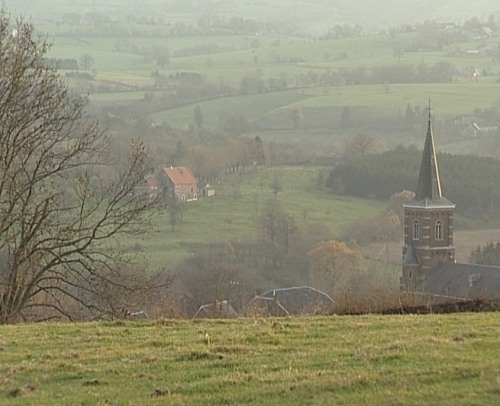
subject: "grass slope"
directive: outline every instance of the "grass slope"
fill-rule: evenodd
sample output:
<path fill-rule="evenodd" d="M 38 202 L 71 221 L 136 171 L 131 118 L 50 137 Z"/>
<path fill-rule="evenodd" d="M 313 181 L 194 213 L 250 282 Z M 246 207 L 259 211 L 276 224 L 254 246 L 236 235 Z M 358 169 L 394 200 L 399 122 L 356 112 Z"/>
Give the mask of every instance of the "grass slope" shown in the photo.
<path fill-rule="evenodd" d="M 0 401 L 1 405 L 110 404 L 120 405 L 153 404 L 185 405 L 190 404 L 217 405 L 229 404 L 246 405 L 362 404 L 449 405 L 473 405 L 496 404 L 500 403 L 500 328 L 500 313 L 464 313 L 451 315 L 359 316 L 271 319 L 204 320 L 188 321 L 182 320 L 139 323 L 125 322 L 70 324 L 36 324 L 0 326 Z"/>
<path fill-rule="evenodd" d="M 167 268 L 172 267 L 181 260 L 192 253 L 200 243 L 251 240 L 257 237 L 259 226 L 259 218 L 268 200 L 275 198 L 270 186 L 275 175 L 281 178 L 282 190 L 277 197 L 286 212 L 294 217 L 298 227 L 321 225 L 328 228 L 332 237 L 339 236 L 343 227 L 353 221 L 374 215 L 384 207 L 384 203 L 377 201 L 336 196 L 326 189 L 316 186 L 315 181 L 320 171 L 327 178 L 329 167 L 300 167 L 265 168 L 261 167 L 248 169 L 243 173 L 230 175 L 219 185 L 215 185 L 217 195 L 212 199 L 201 199 L 196 202 L 190 202 L 185 205 L 186 210 L 182 219 L 172 232 L 168 212 L 158 219 L 158 233 L 149 233 L 149 238 L 123 239 L 119 240 L 120 248 L 126 251 L 136 250 L 139 246 L 150 259 L 150 264 L 155 268 Z"/>
<path fill-rule="evenodd" d="M 167 123 L 177 128 L 194 121 L 194 110 L 197 105 L 201 107 L 205 120 L 205 125 L 209 128 L 217 126 L 221 118 L 232 114 L 241 113 L 253 123 L 258 123 L 262 129 L 278 129 L 284 131 L 284 135 L 292 136 L 296 134 L 306 137 L 314 128 L 328 131 L 332 137 L 341 135 L 341 116 L 343 107 L 349 105 L 354 121 L 358 115 L 387 116 L 404 116 L 407 105 L 424 107 L 430 98 L 435 109 L 439 112 L 438 117 L 449 117 L 455 115 L 471 113 L 473 107 L 488 108 L 498 99 L 500 84 L 497 78 L 489 77 L 476 82 L 460 81 L 462 82 L 434 84 L 391 84 L 388 92 L 380 85 L 339 86 L 331 89 L 331 93 L 325 94 L 323 87 L 246 95 L 230 96 L 153 113 L 149 117 L 154 121 L 162 124 Z M 304 116 L 304 131 L 294 131 L 291 118 L 292 108 L 301 108 Z"/>

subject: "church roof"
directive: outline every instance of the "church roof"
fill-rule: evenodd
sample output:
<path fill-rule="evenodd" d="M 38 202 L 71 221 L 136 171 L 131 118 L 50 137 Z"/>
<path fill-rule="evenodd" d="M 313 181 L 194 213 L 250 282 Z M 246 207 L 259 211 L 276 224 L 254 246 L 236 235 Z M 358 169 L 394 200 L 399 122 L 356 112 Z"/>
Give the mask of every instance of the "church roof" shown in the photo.
<path fill-rule="evenodd" d="M 430 115 L 429 114 L 428 128 L 423 152 L 417 189 L 415 199 L 420 200 L 427 198 L 431 200 L 438 200 L 442 198 L 441 186 L 437 162 L 432 128 Z"/>
<path fill-rule="evenodd" d="M 403 260 L 403 264 L 406 265 L 420 265 L 420 261 L 413 248 L 413 244 L 410 243 L 407 248 L 407 250 Z"/>
<path fill-rule="evenodd" d="M 421 200 L 416 200 L 416 198 L 409 203 L 402 205 L 405 207 L 431 208 L 454 208 L 456 205 L 444 197 L 437 199 L 433 200 L 427 197 Z"/>
<path fill-rule="evenodd" d="M 460 264 L 448 262 L 441 262 L 430 272 L 426 279 L 425 286 L 426 292 L 441 295 L 469 298 L 500 298 L 500 266 L 492 266 L 469 264 Z"/>
<path fill-rule="evenodd" d="M 409 205 L 410 206 L 416 205 L 422 207 L 440 207 L 444 206 L 449 207 L 454 207 L 454 204 L 442 196 L 441 184 L 434 142 L 434 138 L 431 120 L 430 105 L 429 106 L 429 116 L 427 133 L 423 151 L 417 188 L 415 198 Z"/>

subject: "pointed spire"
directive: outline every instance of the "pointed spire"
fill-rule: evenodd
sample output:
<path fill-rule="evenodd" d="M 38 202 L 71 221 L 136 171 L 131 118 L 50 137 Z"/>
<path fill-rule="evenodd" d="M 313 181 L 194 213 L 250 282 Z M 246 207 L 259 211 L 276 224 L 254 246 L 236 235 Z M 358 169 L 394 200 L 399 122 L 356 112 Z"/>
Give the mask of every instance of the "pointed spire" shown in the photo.
<path fill-rule="evenodd" d="M 415 200 L 422 200 L 426 199 L 433 200 L 438 200 L 442 198 L 441 186 L 436 156 L 431 120 L 431 110 L 430 99 L 429 101 L 429 111 L 428 128 L 423 152 L 418 183 Z"/>

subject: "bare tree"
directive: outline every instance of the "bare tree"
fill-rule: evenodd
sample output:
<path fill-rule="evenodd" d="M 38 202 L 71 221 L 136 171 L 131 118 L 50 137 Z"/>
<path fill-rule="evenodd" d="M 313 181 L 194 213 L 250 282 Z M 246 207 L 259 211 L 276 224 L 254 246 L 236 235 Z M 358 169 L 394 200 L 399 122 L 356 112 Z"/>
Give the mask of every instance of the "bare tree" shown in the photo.
<path fill-rule="evenodd" d="M 80 58 L 80 62 L 83 70 L 90 70 L 94 63 L 94 58 L 90 55 L 86 53 L 87 54 L 83 54 Z"/>
<path fill-rule="evenodd" d="M 124 233 L 139 233 L 145 230 L 144 224 L 149 220 L 156 202 L 147 196 L 147 191 L 137 187 L 143 183 L 145 173 L 149 171 L 146 147 L 139 141 L 132 142 L 127 162 L 116 165 L 110 172 L 109 140 L 97 122 L 84 114 L 85 100 L 71 96 L 56 70 L 45 65 L 44 57 L 49 47 L 45 40 L 36 37 L 32 26 L 22 20 L 14 21 L 5 11 L 0 9 L 0 259 L 0 324 L 20 319 L 40 308 L 49 309 L 71 318 L 68 303 L 72 302 L 85 310 L 86 315 L 94 317 L 113 310 L 111 291 L 129 289 L 119 273 L 125 263 L 130 264 L 133 259 L 114 249 L 114 239 Z"/>
<path fill-rule="evenodd" d="M 302 109 L 300 108 L 293 108 L 291 111 L 291 118 L 293 123 L 293 127 L 295 131 L 296 130 L 299 129 L 302 124 L 304 119 Z"/>
<path fill-rule="evenodd" d="M 265 257 L 270 258 L 274 269 L 278 269 L 284 258 L 288 253 L 294 236 L 298 230 L 294 218 L 285 212 L 278 200 L 269 200 L 266 204 L 261 213 L 258 220 L 259 224 L 260 237 L 259 239 L 264 246 L 266 251 Z"/>
<path fill-rule="evenodd" d="M 171 226 L 171 231 L 175 233 L 176 226 L 180 223 L 182 223 L 184 213 L 186 209 L 186 203 L 180 200 L 174 195 L 167 197 L 167 209 L 169 218 L 169 222 Z"/>
<path fill-rule="evenodd" d="M 197 105 L 194 111 L 194 121 L 198 128 L 202 128 L 203 127 L 204 119 L 203 112 L 200 106 L 198 105 Z"/>
<path fill-rule="evenodd" d="M 206 252 L 200 252 L 187 260 L 182 264 L 182 268 L 179 274 L 180 279 L 189 293 L 196 309 L 205 304 L 223 301 L 227 301 L 238 308 L 242 306 L 242 300 L 243 296 L 248 296 L 248 292 L 245 292 L 244 273 L 241 265 L 237 263 L 223 250 L 219 249 L 215 252 L 216 247 L 210 245 Z"/>
<path fill-rule="evenodd" d="M 347 147 L 346 155 L 350 157 L 357 157 L 379 153 L 383 151 L 386 148 L 384 144 L 374 139 L 370 136 L 365 134 L 357 134 L 351 141 Z"/>
<path fill-rule="evenodd" d="M 275 172 L 272 180 L 271 185 L 270 185 L 276 200 L 279 192 L 283 191 L 282 175 L 278 173 Z"/>

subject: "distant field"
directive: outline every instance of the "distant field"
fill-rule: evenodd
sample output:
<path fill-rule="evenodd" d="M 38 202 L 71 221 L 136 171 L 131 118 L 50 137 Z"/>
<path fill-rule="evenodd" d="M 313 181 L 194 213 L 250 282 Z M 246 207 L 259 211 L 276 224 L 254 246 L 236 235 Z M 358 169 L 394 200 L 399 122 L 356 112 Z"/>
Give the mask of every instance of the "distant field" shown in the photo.
<path fill-rule="evenodd" d="M 154 60 L 147 62 L 139 55 L 128 52 L 121 52 L 116 49 L 117 40 L 125 38 L 129 47 L 168 47 L 172 57 L 167 65 L 158 71 L 167 75 L 179 71 L 196 71 L 212 79 L 223 77 L 227 80 L 238 81 L 244 72 L 254 69 L 261 69 L 264 77 L 275 77 L 282 73 L 293 75 L 310 72 L 322 73 L 329 69 L 352 69 L 362 67 L 375 67 L 393 65 L 425 64 L 429 66 L 441 61 L 451 62 L 460 71 L 474 65 L 494 75 L 499 73 L 500 67 L 496 59 L 485 55 L 477 56 L 450 56 L 446 48 L 441 51 L 408 51 L 403 53 L 400 58 L 395 58 L 393 50 L 395 44 L 410 45 L 415 38 L 416 33 L 402 33 L 391 39 L 388 34 L 324 40 L 290 37 L 279 35 L 248 35 L 172 36 L 150 33 L 151 27 L 140 27 L 121 25 L 115 34 L 111 31 L 108 35 L 92 33 L 93 26 L 76 26 L 68 30 L 40 24 L 40 28 L 49 34 L 48 41 L 54 44 L 50 55 L 57 57 L 79 58 L 84 52 L 94 56 L 96 69 L 104 71 L 129 69 L 132 65 L 151 72 L 158 69 Z M 220 51 L 189 56 L 176 56 L 176 52 L 199 46 L 217 46 Z M 453 44 L 449 49 L 474 50 L 478 48 L 478 41 Z M 491 47 L 500 44 L 500 40 L 490 39 Z M 294 59 L 298 61 L 287 62 Z"/>
<path fill-rule="evenodd" d="M 166 76 L 181 71 L 196 71 L 211 81 L 221 78 L 238 84 L 246 73 L 258 70 L 264 79 L 285 75 L 292 79 L 297 75 L 311 73 L 321 74 L 329 70 L 350 69 L 395 65 L 424 64 L 430 66 L 441 61 L 449 62 L 455 66 L 460 78 L 465 68 L 476 67 L 496 78 L 500 73 L 500 66 L 497 59 L 487 55 L 475 56 L 451 56 L 449 51 L 477 49 L 481 44 L 477 41 L 458 43 L 439 51 L 428 51 L 404 52 L 399 59 L 394 56 L 394 44 L 410 46 L 415 37 L 416 33 L 400 33 L 393 37 L 388 34 L 371 35 L 351 38 L 320 40 L 311 38 L 301 38 L 267 34 L 253 35 L 167 35 L 168 27 L 159 27 L 120 23 L 110 26 L 108 34 L 96 33 L 93 26 L 88 24 L 70 25 L 38 22 L 37 27 L 42 32 L 48 34 L 48 41 L 54 44 L 50 52 L 51 57 L 79 59 L 84 53 L 94 57 L 94 68 L 98 73 L 98 78 L 106 80 L 111 74 L 124 73 L 123 82 L 127 83 L 136 75 L 151 79 L 151 72 L 158 71 Z M 158 67 L 153 57 L 148 59 L 138 53 L 132 53 L 131 48 L 144 49 L 149 47 L 167 48 L 171 55 L 170 62 L 163 67 Z M 176 56 L 176 52 L 200 46 L 218 47 L 218 51 L 189 56 Z M 126 41 L 128 50 L 117 50 L 117 43 L 120 39 Z M 500 39 L 491 38 L 487 44 L 492 48 L 500 44 Z"/>
<path fill-rule="evenodd" d="M 251 32 L 225 34 L 223 30 L 202 36 L 195 30 L 204 11 L 191 4 L 166 6 L 152 0 L 139 9 L 131 2 L 125 8 L 113 0 L 107 0 L 94 8 L 115 17 L 116 21 L 96 26 L 83 19 L 77 24 L 61 21 L 65 11 L 72 12 L 78 7 L 67 4 L 60 6 L 61 17 L 45 18 L 35 22 L 39 32 L 48 34 L 48 41 L 53 43 L 49 57 L 79 59 L 86 53 L 93 58 L 92 70 L 96 81 L 82 84 L 82 92 L 90 92 L 89 99 L 103 109 L 108 105 L 118 106 L 142 99 L 145 93 L 158 99 L 176 97 L 171 93 L 153 89 L 155 72 L 165 77 L 181 72 L 196 72 L 209 82 L 223 80 L 239 91 L 242 80 L 246 75 L 258 76 L 265 82 L 271 79 L 287 82 L 287 90 L 229 96 L 214 95 L 187 101 L 179 107 L 163 110 L 160 103 L 147 107 L 153 121 L 180 128 L 194 121 L 194 109 L 198 104 L 202 108 L 205 127 L 216 132 L 222 128 L 224 119 L 232 115 L 239 115 L 248 121 L 254 135 L 258 135 L 265 141 L 290 143 L 301 148 L 313 147 L 326 153 L 338 152 L 334 142 L 341 142 L 361 132 L 370 135 L 388 148 L 401 144 L 417 144 L 416 134 L 399 127 L 387 132 L 383 124 L 378 128 L 356 124 L 360 118 L 370 118 L 370 123 L 404 116 L 407 105 L 424 107 L 431 98 L 436 119 L 472 115 L 476 109 L 488 109 L 500 102 L 500 64 L 496 53 L 500 43 L 500 37 L 478 39 L 469 28 L 452 28 L 449 32 L 467 34 L 463 41 L 434 50 L 415 50 L 414 44 L 420 34 L 416 32 L 373 33 L 349 38 L 327 39 L 311 36 L 286 34 L 267 29 L 255 33 Z M 457 72 L 451 83 L 396 84 L 389 79 L 385 84 L 366 85 L 302 87 L 297 77 L 311 75 L 322 75 L 330 71 L 338 73 L 388 66 L 422 65 L 427 69 L 439 62 L 451 63 Z M 338 9 L 312 1 L 299 19 L 304 26 L 310 26 L 313 22 L 341 20 L 354 11 L 357 16 L 367 11 L 350 4 Z M 233 4 L 218 3 L 212 6 L 226 16 L 241 15 L 269 19 L 279 8 L 281 1 L 274 3 L 256 3 L 239 1 Z M 480 140 L 463 140 L 460 135 L 440 143 L 439 149 L 447 152 L 484 154 L 489 152 L 479 146 Z M 351 109 L 353 128 L 346 130 L 340 126 L 340 116 L 345 105 Z M 145 17 L 143 10 L 155 10 L 146 16 L 164 16 L 164 25 L 139 23 L 139 17 Z M 168 49 L 171 59 L 162 67 L 157 64 L 154 49 Z M 293 129 L 290 112 L 299 107 L 304 114 L 301 128 Z M 410 8 L 414 17 L 423 11 L 412 6 L 393 3 L 391 9 Z M 470 68 L 478 68 L 481 74 L 477 81 L 470 81 Z M 293 20 L 298 18 L 285 6 L 282 12 Z M 440 8 L 452 15 L 455 8 L 441 4 Z M 467 55 L 468 50 L 490 50 L 476 55 Z M 175 25 L 179 24 L 179 33 L 171 34 Z M 182 33 L 188 25 L 195 32 Z M 404 50 L 399 56 L 394 53 L 397 47 Z M 323 11 L 336 9 L 326 16 Z M 373 9 L 372 15 L 378 15 L 379 10 Z"/>
<path fill-rule="evenodd" d="M 162 111 L 149 115 L 153 121 L 180 127 L 189 123 L 194 123 L 194 110 L 198 104 L 203 112 L 206 128 L 212 128 L 218 126 L 223 118 L 235 114 L 240 114 L 247 118 L 256 129 L 252 133 L 267 141 L 307 145 L 325 145 L 324 152 L 333 151 L 335 142 L 343 139 L 347 131 L 341 128 L 341 115 L 344 107 L 349 106 L 353 122 L 359 117 L 370 116 L 404 117 L 406 105 L 425 107 L 430 99 L 432 103 L 435 119 L 471 114 L 475 108 L 490 109 L 500 98 L 500 82 L 491 76 L 476 82 L 458 82 L 442 84 L 400 84 L 390 85 L 388 92 L 380 85 L 342 86 L 331 88 L 329 94 L 325 94 L 323 88 L 294 89 L 285 91 L 220 98 Z M 389 148 L 403 144 L 415 143 L 421 148 L 421 140 L 408 137 L 402 137 L 400 132 L 385 132 L 381 129 L 353 129 L 354 133 L 364 132 L 385 143 Z M 439 140 L 438 150 L 464 154 L 471 152 L 471 147 L 480 143 L 481 139 L 464 139 L 461 133 L 449 140 Z M 295 108 L 300 108 L 303 114 L 303 123 L 298 130 L 294 130 L 290 112 Z"/>
<path fill-rule="evenodd" d="M 62 324 L 33 324 L 0 326 L 0 404 L 5 405 L 101 405 L 105 404 L 126 405 L 303 405 L 495 405 L 500 403 L 500 313 L 464 313 L 463 314 L 382 316 L 377 315 L 221 320 L 162 320 L 139 323 L 117 321 L 113 322 Z"/>
<path fill-rule="evenodd" d="M 276 114 L 286 108 L 296 104 L 300 106 L 300 102 L 307 99 L 309 95 L 303 94 L 298 90 L 283 92 L 277 92 L 261 94 L 240 95 L 232 97 L 222 97 L 211 101 L 203 102 L 155 113 L 150 116 L 154 121 L 162 124 L 167 123 L 173 126 L 182 126 L 188 123 L 194 123 L 194 109 L 198 104 L 203 111 L 204 125 L 208 128 L 218 125 L 222 117 L 226 117 L 235 114 L 241 114 L 251 120 L 261 120 Z M 287 111 L 287 124 L 290 128 L 291 120 Z"/>
<path fill-rule="evenodd" d="M 145 97 L 143 92 L 114 92 L 110 93 L 94 93 L 89 97 L 91 102 L 124 102 L 143 99 L 141 98 Z"/>
<path fill-rule="evenodd" d="M 500 97 L 500 83 L 497 79 L 490 77 L 477 82 L 463 82 L 439 84 L 390 84 L 388 93 L 381 85 L 341 86 L 330 88 L 329 94 L 325 94 L 324 88 L 293 89 L 287 91 L 223 97 L 212 101 L 198 103 L 206 114 L 207 126 L 213 125 L 216 118 L 223 112 L 228 113 L 240 112 L 251 119 L 263 119 L 270 125 L 274 123 L 290 129 L 291 125 L 290 112 L 292 108 L 299 107 L 310 114 L 304 114 L 305 127 L 311 124 L 308 122 L 316 122 L 316 118 L 321 115 L 324 109 L 328 109 L 339 112 L 338 117 L 330 117 L 330 125 L 334 124 L 339 125 L 342 108 L 348 106 L 353 109 L 370 109 L 371 115 L 404 115 L 407 104 L 414 106 L 425 106 L 430 98 L 437 118 L 471 113 L 473 107 L 490 108 Z M 192 122 L 195 105 L 183 106 L 150 115 L 157 122 L 181 123 Z M 273 119 L 273 116 L 279 116 L 284 111 L 286 115 L 286 122 L 281 119 Z M 328 126 L 324 119 L 315 126 L 320 127 Z"/>

